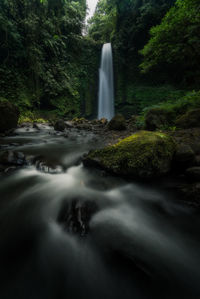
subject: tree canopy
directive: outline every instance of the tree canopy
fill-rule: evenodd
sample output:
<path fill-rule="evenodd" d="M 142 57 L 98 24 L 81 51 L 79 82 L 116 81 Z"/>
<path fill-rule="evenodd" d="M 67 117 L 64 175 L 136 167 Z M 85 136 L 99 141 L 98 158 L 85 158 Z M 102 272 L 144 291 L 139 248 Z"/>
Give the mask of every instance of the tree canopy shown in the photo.
<path fill-rule="evenodd" d="M 151 38 L 140 53 L 144 56 L 144 60 L 141 65 L 142 72 L 147 72 L 156 67 L 165 68 L 165 72 L 167 72 L 179 81 L 184 80 L 185 83 L 199 82 L 200 78 L 200 4 L 198 0 L 177 0 L 175 6 L 172 7 L 163 19 L 160 25 L 153 27 L 150 32 Z"/>

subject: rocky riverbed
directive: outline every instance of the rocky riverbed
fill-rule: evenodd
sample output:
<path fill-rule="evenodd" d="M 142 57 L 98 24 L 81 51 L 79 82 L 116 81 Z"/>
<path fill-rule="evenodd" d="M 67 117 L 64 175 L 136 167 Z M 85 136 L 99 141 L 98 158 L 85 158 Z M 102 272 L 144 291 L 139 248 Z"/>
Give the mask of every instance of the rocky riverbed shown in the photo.
<path fill-rule="evenodd" d="M 136 130 L 126 121 L 126 129 L 116 130 L 110 128 L 105 120 L 95 121 L 76 120 L 72 122 L 66 121 L 62 127 L 54 128 L 51 124 L 22 123 L 13 133 L 0 138 L 1 153 L 0 214 L 0 251 L 1 263 L 0 274 L 2 285 L 0 289 L 0 297 L 6 299 L 16 299 L 16 293 L 19 299 L 28 299 L 31 292 L 32 299 L 53 299 L 69 297 L 75 299 L 94 298 L 121 299 L 125 297 L 131 299 L 135 297 L 141 299 L 166 298 L 199 298 L 199 248 L 199 211 L 192 196 L 183 200 L 183 196 L 178 197 L 175 189 L 188 179 L 181 165 L 179 172 L 172 170 L 163 177 L 157 177 L 149 181 L 138 180 L 132 177 L 116 175 L 102 169 L 84 167 L 82 160 L 90 151 L 116 144 L 119 140 L 134 134 Z M 156 132 L 158 138 L 156 142 L 160 143 L 161 136 Z M 188 181 L 190 188 L 195 183 Z M 189 133 L 190 137 L 196 130 Z M 195 151 L 193 158 L 197 156 Z"/>

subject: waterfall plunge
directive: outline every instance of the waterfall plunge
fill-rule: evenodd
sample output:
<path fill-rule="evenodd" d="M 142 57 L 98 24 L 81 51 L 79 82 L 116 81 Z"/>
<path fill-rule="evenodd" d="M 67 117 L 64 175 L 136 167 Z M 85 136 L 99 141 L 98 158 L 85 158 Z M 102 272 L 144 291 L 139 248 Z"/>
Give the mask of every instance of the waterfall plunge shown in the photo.
<path fill-rule="evenodd" d="M 114 116 L 114 103 L 113 72 L 113 67 L 112 50 L 111 43 L 107 43 L 103 45 L 102 51 L 101 62 L 101 66 L 99 72 L 99 88 L 98 109 L 98 119 L 105 118 L 109 120 Z"/>

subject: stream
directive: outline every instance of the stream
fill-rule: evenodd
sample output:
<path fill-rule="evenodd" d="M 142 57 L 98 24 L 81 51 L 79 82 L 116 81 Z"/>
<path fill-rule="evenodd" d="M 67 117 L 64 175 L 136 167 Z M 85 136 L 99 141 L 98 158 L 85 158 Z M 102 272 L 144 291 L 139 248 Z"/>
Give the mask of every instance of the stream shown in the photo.
<path fill-rule="evenodd" d="M 139 183 L 108 175 L 104 171 L 84 168 L 80 158 L 91 149 L 101 146 L 101 142 L 93 133 L 71 129 L 66 134 L 55 132 L 51 126 L 41 124 L 39 129 L 30 127 L 18 128 L 15 136 L 0 138 L 1 149 L 22 152 L 29 158 L 30 163 L 0 176 L 0 299 L 96 299 L 185 298 L 200 298 L 200 216 L 198 211 L 191 207 L 181 204 L 164 181 L 159 181 L 154 184 Z"/>

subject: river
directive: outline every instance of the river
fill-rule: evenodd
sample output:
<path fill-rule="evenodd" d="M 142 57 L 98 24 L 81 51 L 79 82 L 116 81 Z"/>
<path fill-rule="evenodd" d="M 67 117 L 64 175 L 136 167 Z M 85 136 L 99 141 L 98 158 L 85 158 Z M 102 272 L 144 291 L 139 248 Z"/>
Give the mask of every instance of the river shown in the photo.
<path fill-rule="evenodd" d="M 8 137 L 0 138 L 1 149 L 22 152 L 33 162 L 0 176 L 0 299 L 103 299 L 178 298 L 200 298 L 200 286 L 199 282 L 200 272 L 200 216 L 198 211 L 191 207 L 181 204 L 163 182 L 158 182 L 153 185 L 131 181 L 109 175 L 99 170 L 86 169 L 81 163 L 81 157 L 92 148 L 99 147 L 102 143 L 92 133 L 71 129 L 65 136 L 61 133 L 56 133 L 53 128 L 46 125 L 39 125 L 40 129 L 23 127 L 16 130 L 17 135 Z"/>

